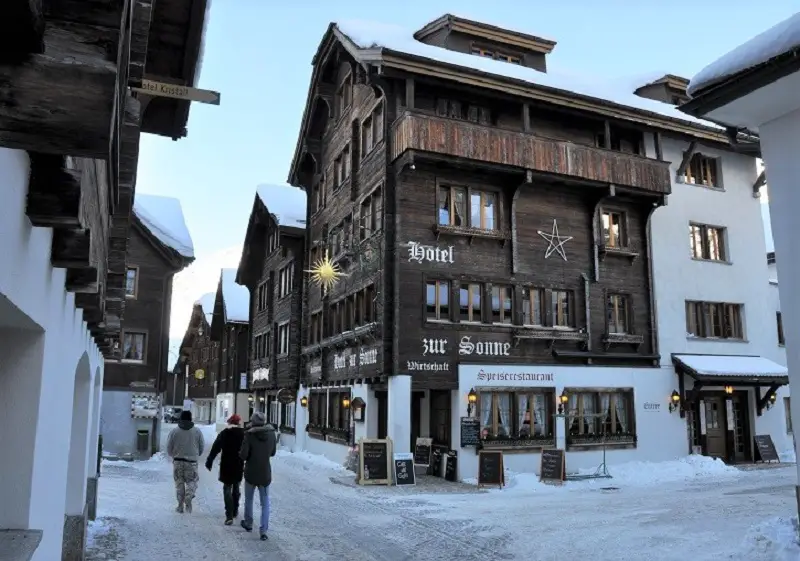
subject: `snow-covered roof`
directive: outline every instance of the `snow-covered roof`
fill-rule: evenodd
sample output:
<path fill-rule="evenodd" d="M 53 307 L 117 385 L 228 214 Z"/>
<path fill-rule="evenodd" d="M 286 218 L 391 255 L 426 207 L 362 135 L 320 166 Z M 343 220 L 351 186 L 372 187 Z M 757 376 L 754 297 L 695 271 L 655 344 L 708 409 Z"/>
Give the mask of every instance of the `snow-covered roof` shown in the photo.
<path fill-rule="evenodd" d="M 282 185 L 262 184 L 257 187 L 257 194 L 267 209 L 275 218 L 279 225 L 306 229 L 306 208 L 307 200 L 305 191 L 299 188 L 288 185 Z"/>
<path fill-rule="evenodd" d="M 683 354 L 673 356 L 701 376 L 733 377 L 788 376 L 787 368 L 768 359 L 758 356 L 724 355 L 696 355 Z"/>
<path fill-rule="evenodd" d="M 221 269 L 221 280 L 222 294 L 225 311 L 225 318 L 227 322 L 240 322 L 247 323 L 249 319 L 250 293 L 247 288 L 235 282 L 237 270 L 230 268 Z"/>
<path fill-rule="evenodd" d="M 741 72 L 767 62 L 792 50 L 800 48 L 800 11 L 794 15 L 763 32 L 737 47 L 704 68 L 691 79 L 687 92 L 691 95 L 699 91 L 722 81 Z"/>
<path fill-rule="evenodd" d="M 195 303 L 200 305 L 202 310 L 209 325 L 210 325 L 212 321 L 215 304 L 216 297 L 216 293 L 206 293 L 199 298 Z"/>
<path fill-rule="evenodd" d="M 347 37 L 357 47 L 363 49 L 383 49 L 428 59 L 435 62 L 454 65 L 495 75 L 502 78 L 520 80 L 535 86 L 554 89 L 625 107 L 647 112 L 713 129 L 722 129 L 718 125 L 686 114 L 669 104 L 637 96 L 627 83 L 620 84 L 609 78 L 584 76 L 580 77 L 568 73 L 550 70 L 546 73 L 527 67 L 465 53 L 451 51 L 441 47 L 425 44 L 413 39 L 413 33 L 398 25 L 357 20 L 335 23 L 337 30 Z"/>
<path fill-rule="evenodd" d="M 769 210 L 769 206 L 767 202 L 761 202 L 761 214 L 765 237 L 766 247 L 766 252 L 770 253 L 775 251 L 774 246 L 774 242 L 772 232 L 770 211 Z"/>
<path fill-rule="evenodd" d="M 134 200 L 134 213 L 153 236 L 166 246 L 173 249 L 185 258 L 194 258 L 193 242 L 185 222 L 180 200 L 174 198 L 154 195 L 137 193 Z"/>
<path fill-rule="evenodd" d="M 453 13 L 451 12 L 426 23 L 420 31 L 432 24 L 449 16 L 457 20 L 465 20 L 489 27 L 493 27 L 508 32 L 520 35 L 524 35 L 548 42 L 557 43 L 554 39 L 542 35 L 538 33 L 533 33 L 529 31 L 517 28 L 513 24 L 511 25 L 497 21 L 489 21 L 484 17 L 472 17 L 463 13 Z"/>

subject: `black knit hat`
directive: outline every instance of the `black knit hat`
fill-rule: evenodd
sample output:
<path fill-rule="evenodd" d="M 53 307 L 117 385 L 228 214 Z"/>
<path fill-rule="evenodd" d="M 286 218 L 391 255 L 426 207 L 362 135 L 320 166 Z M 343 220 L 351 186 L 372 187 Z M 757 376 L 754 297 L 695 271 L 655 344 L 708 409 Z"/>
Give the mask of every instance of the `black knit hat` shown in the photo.
<path fill-rule="evenodd" d="M 192 414 L 190 410 L 183 410 L 180 415 L 180 420 L 185 421 L 192 421 Z"/>

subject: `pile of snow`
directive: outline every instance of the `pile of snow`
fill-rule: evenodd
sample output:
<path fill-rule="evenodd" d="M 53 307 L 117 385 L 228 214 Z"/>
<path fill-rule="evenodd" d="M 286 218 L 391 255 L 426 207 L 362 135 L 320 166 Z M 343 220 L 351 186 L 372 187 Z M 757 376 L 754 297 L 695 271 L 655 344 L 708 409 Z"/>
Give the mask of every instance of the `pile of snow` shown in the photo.
<path fill-rule="evenodd" d="M 225 312 L 225 318 L 227 322 L 249 322 L 250 293 L 246 287 L 236 283 L 237 270 L 232 268 L 223 268 L 221 271 L 221 282 L 223 301 Z"/>
<path fill-rule="evenodd" d="M 257 187 L 257 194 L 269 213 L 273 215 L 279 225 L 306 229 L 306 214 L 307 198 L 304 190 L 288 185 L 272 185 L 262 184 Z"/>
<path fill-rule="evenodd" d="M 560 492 L 564 490 L 609 487 L 640 487 L 657 486 L 667 483 L 681 482 L 704 478 L 719 480 L 741 476 L 742 472 L 718 459 L 700 455 L 691 455 L 674 461 L 660 462 L 635 461 L 609 465 L 607 469 L 612 478 L 568 480 L 561 487 L 540 482 L 538 475 L 531 473 L 517 473 L 506 469 L 506 490 L 524 493 Z M 591 475 L 596 472 L 596 468 L 578 470 L 577 476 Z M 465 483 L 477 485 L 477 479 L 464 479 Z"/>
<path fill-rule="evenodd" d="M 781 462 L 788 463 L 796 463 L 796 453 L 794 448 L 789 448 L 779 453 L 779 457 Z"/>
<path fill-rule="evenodd" d="M 522 81 L 535 86 L 553 89 L 589 98 L 598 101 L 634 109 L 714 129 L 722 129 L 717 125 L 688 115 L 669 104 L 640 97 L 625 85 L 601 76 L 577 76 L 551 69 L 546 73 L 530 68 L 484 57 L 449 50 L 417 41 L 413 37 L 413 33 L 398 25 L 356 20 L 336 23 L 336 27 L 360 49 L 381 48 L 460 67 L 495 75 L 503 78 Z"/>
<path fill-rule="evenodd" d="M 798 540 L 798 518 L 775 517 L 755 525 L 749 530 L 744 540 L 741 559 L 767 559 L 775 561 L 795 561 L 800 558 L 800 540 Z"/>
<path fill-rule="evenodd" d="M 179 200 L 171 197 L 167 197 L 136 193 L 134 201 L 134 213 L 153 236 L 166 246 L 173 249 L 185 258 L 194 258 L 193 243 L 184 219 L 182 208 Z"/>
<path fill-rule="evenodd" d="M 342 465 L 335 462 L 321 455 L 313 454 L 306 451 L 301 451 L 291 452 L 285 449 L 279 449 L 276 454 L 277 458 L 296 460 L 318 468 L 323 471 L 331 471 L 338 472 L 339 475 L 354 474 L 348 470 Z"/>
<path fill-rule="evenodd" d="M 107 520 L 101 518 L 88 521 L 86 537 L 86 545 L 87 549 L 93 546 L 96 538 L 105 534 L 108 533 L 111 527 Z"/>

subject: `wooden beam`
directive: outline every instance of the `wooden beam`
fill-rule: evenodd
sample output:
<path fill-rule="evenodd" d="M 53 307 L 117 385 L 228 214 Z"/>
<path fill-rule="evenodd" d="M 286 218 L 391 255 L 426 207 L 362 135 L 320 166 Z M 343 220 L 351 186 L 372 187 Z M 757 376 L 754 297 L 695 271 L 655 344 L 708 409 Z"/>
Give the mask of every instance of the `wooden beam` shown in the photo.
<path fill-rule="evenodd" d="M 130 55 L 129 80 L 132 86 L 139 86 L 144 75 L 148 47 L 149 33 L 152 17 L 153 3 L 139 0 L 130 0 L 134 2 L 134 14 L 131 31 Z"/>
<path fill-rule="evenodd" d="M 654 141 L 656 157 L 659 161 L 664 161 L 663 150 L 663 140 L 661 132 L 654 132 Z"/>
<path fill-rule="evenodd" d="M 81 269 L 67 269 L 65 287 L 67 291 L 78 293 L 95 293 L 99 290 L 98 279 L 98 271 L 96 267 L 92 267 Z"/>
<path fill-rule="evenodd" d="M 11 148 L 92 158 L 108 158 L 114 95 L 117 77 L 116 65 L 107 59 L 107 43 L 100 39 L 96 28 L 83 28 L 74 25 L 61 27 L 48 26 L 44 33 L 45 53 L 33 55 L 18 65 L 0 64 L 0 99 L 14 101 L 0 104 L 0 145 Z"/>
<path fill-rule="evenodd" d="M 405 107 L 408 109 L 415 109 L 415 82 L 413 78 L 407 78 L 405 81 Z"/>
<path fill-rule="evenodd" d="M 55 19 L 73 21 L 81 24 L 115 29 L 119 26 L 121 5 L 120 0 L 49 0 L 45 4 L 44 12 L 48 20 Z"/>
<path fill-rule="evenodd" d="M 80 224 L 81 178 L 80 171 L 67 169 L 64 156 L 30 152 L 30 173 L 26 207 L 26 213 L 32 224 L 38 227 L 59 227 L 78 228 Z"/>
<path fill-rule="evenodd" d="M 51 253 L 51 263 L 53 267 L 69 269 L 86 269 L 91 267 L 91 238 L 89 230 L 83 229 L 73 229 L 69 230 L 59 229 L 54 229 L 53 234 Z"/>
<path fill-rule="evenodd" d="M 42 8 L 42 0 L 4 0 L 0 17 L 0 62 L 18 62 L 24 60 L 29 54 L 44 53 L 43 35 L 45 27 Z"/>
<path fill-rule="evenodd" d="M 684 154 L 680 165 L 676 172 L 676 181 L 680 183 L 684 183 L 684 177 L 690 161 L 695 153 L 697 149 L 697 141 L 691 141 L 687 150 Z"/>
<path fill-rule="evenodd" d="M 766 171 L 764 168 L 761 172 L 754 183 L 752 187 L 752 191 L 754 195 L 758 195 L 760 188 L 766 184 Z"/>

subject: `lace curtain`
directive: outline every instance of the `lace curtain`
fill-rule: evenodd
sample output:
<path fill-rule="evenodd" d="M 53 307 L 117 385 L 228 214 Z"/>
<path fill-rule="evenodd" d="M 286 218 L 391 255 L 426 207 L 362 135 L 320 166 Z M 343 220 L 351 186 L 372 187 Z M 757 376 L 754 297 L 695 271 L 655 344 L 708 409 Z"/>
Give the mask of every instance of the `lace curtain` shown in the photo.
<path fill-rule="evenodd" d="M 497 423 L 497 437 L 506 438 L 511 435 L 511 397 L 509 393 L 498 393 L 497 396 L 498 414 Z"/>
<path fill-rule="evenodd" d="M 144 334 L 126 334 L 124 341 L 123 358 L 127 360 L 143 360 Z"/>
<path fill-rule="evenodd" d="M 603 415 L 599 419 L 599 424 L 601 428 L 601 433 L 611 433 L 611 395 L 607 393 L 600 393 L 600 408 L 599 413 Z"/>
<path fill-rule="evenodd" d="M 533 410 L 534 414 L 534 434 L 538 436 L 546 436 L 548 432 L 547 429 L 548 425 L 547 412 L 547 402 L 545 394 L 534 394 L 533 398 L 534 398 Z"/>
<path fill-rule="evenodd" d="M 482 437 L 492 436 L 492 428 L 491 417 L 493 408 L 492 403 L 493 394 L 486 392 L 480 394 L 480 410 L 482 433 Z"/>
<path fill-rule="evenodd" d="M 617 424 L 617 432 L 625 434 L 630 432 L 629 429 L 626 394 L 618 393 L 614 395 L 615 401 L 614 400 Z"/>
<path fill-rule="evenodd" d="M 523 438 L 529 438 L 533 432 L 532 427 L 531 412 L 529 408 L 529 396 L 526 394 L 520 394 L 518 397 L 518 437 Z"/>

